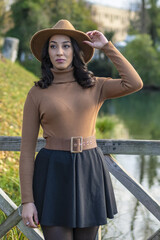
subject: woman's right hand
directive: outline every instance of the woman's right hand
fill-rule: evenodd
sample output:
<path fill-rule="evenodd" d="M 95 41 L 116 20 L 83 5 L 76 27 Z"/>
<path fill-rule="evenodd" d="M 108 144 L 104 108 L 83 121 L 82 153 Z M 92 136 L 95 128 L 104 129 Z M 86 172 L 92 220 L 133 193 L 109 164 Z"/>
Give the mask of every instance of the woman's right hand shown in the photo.
<path fill-rule="evenodd" d="M 25 225 L 32 228 L 37 228 L 37 225 L 39 225 L 38 216 L 37 210 L 35 204 L 31 202 L 32 203 L 24 203 L 22 206 L 22 218 Z M 27 222 L 29 222 L 29 225 L 26 225 Z"/>

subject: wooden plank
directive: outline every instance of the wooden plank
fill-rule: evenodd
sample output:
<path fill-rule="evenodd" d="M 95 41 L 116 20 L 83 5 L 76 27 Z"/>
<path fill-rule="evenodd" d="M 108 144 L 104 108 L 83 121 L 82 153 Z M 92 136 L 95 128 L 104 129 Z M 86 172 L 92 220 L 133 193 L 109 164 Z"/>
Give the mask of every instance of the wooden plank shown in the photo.
<path fill-rule="evenodd" d="M 17 207 L 17 205 L 12 201 L 4 191 L 0 188 L 0 209 L 8 216 L 12 214 L 16 209 L 17 211 L 16 214 L 18 213 L 20 217 L 21 217 L 22 206 L 20 205 L 17 210 Z M 23 220 L 21 220 L 17 225 L 17 226 L 22 233 L 30 240 L 40 240 L 44 239 L 43 236 L 42 232 L 39 229 L 35 228 L 30 228 L 24 225 Z M 19 218 L 21 219 L 23 218 Z"/>
<path fill-rule="evenodd" d="M 100 225 L 95 239 L 96 240 L 101 240 L 101 227 Z"/>
<path fill-rule="evenodd" d="M 101 226 L 99 226 L 98 235 L 98 240 L 101 240 Z"/>
<path fill-rule="evenodd" d="M 97 141 L 98 145 L 102 150 L 104 154 L 123 154 L 142 155 L 160 155 L 160 140 L 121 140 L 103 139 L 98 139 Z"/>
<path fill-rule="evenodd" d="M 97 144 L 102 150 L 104 154 L 123 154 L 142 155 L 160 155 L 160 140 L 122 140 L 102 139 L 97 139 Z M 20 151 L 21 137 L 0 136 L 0 151 Z M 41 148 L 45 146 L 46 139 L 42 138 L 38 138 L 37 142 L 36 151 L 36 152 L 40 150 Z"/>
<path fill-rule="evenodd" d="M 126 172 L 124 168 L 112 157 L 114 156 L 107 157 L 106 155 L 105 159 L 108 169 L 114 176 L 119 181 L 138 199 L 160 222 L 160 205 L 144 188 L 132 177 Z"/>
<path fill-rule="evenodd" d="M 23 232 L 24 235 L 30 240 L 44 240 L 44 238 L 42 232 L 37 228 L 29 228 L 25 226 L 22 220 L 17 224 L 18 229 L 22 232 Z"/>
<path fill-rule="evenodd" d="M 13 136 L 15 137 L 5 136 L 0 136 L 0 151 L 20 151 L 21 139 L 21 137 Z M 39 151 L 44 145 L 45 147 L 45 141 L 47 141 L 43 138 L 38 138 L 37 142 L 36 151 Z"/>
<path fill-rule="evenodd" d="M 18 151 L 20 150 L 21 138 L 22 137 L 13 136 L 15 137 L 7 136 L 0 136 L 0 151 Z"/>
<path fill-rule="evenodd" d="M 15 210 L 17 209 L 17 205 L 12 201 L 4 191 L 0 188 L 0 209 L 8 216 Z"/>
<path fill-rule="evenodd" d="M 160 228 L 159 230 L 155 232 L 152 236 L 147 239 L 148 240 L 160 240 Z"/>
<path fill-rule="evenodd" d="M 21 221 L 21 216 L 19 214 L 18 208 L 17 210 L 13 211 L 0 226 L 0 238 L 1 238 L 11 229 Z"/>

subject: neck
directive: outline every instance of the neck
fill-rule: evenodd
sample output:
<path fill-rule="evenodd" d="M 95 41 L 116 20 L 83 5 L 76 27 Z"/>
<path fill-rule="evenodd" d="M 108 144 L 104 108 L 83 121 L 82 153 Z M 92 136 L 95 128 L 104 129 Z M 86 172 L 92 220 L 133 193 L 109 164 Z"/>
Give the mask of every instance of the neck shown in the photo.
<path fill-rule="evenodd" d="M 56 84 L 61 83 L 74 82 L 76 81 L 74 75 L 74 67 L 70 67 L 72 68 L 61 70 L 52 68 L 50 69 L 54 77 L 53 81 L 53 85 L 54 83 Z"/>

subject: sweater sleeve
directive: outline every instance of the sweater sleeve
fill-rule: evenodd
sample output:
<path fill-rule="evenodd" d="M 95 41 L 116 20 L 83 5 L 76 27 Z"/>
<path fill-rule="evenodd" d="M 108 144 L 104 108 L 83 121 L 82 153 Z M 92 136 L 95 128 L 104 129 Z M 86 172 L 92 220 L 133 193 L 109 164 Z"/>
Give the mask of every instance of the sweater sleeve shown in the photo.
<path fill-rule="evenodd" d="M 102 49 L 104 52 L 110 59 L 113 63 L 117 69 L 121 78 L 117 79 L 107 78 L 101 78 L 102 82 L 102 86 L 100 98 L 100 102 L 110 98 L 115 98 L 127 95 L 131 93 L 135 92 L 139 90 L 143 87 L 143 83 L 140 77 L 136 71 L 133 67 L 128 61 L 118 50 L 112 43 L 110 40 Z"/>
<path fill-rule="evenodd" d="M 20 155 L 19 172 L 20 180 L 21 196 L 21 200 L 22 204 L 28 202 L 34 202 L 32 190 L 32 182 L 34 166 L 34 161 L 36 145 L 39 131 L 40 124 L 38 107 L 35 104 L 32 97 L 30 92 L 29 92 L 26 99 L 24 106 L 23 113 L 22 136 L 21 140 Z"/>

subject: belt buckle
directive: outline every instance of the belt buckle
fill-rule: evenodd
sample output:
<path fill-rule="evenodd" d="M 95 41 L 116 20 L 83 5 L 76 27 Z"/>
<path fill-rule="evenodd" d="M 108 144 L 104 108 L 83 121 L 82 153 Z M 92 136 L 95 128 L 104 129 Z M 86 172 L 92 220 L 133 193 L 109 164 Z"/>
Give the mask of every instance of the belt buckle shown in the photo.
<path fill-rule="evenodd" d="M 82 147 L 83 137 L 82 136 L 79 136 L 75 137 L 71 137 L 71 152 L 74 153 L 82 152 Z M 74 139 L 80 139 L 80 145 L 79 143 L 80 147 L 80 151 L 77 151 L 73 150 L 73 147 Z"/>

